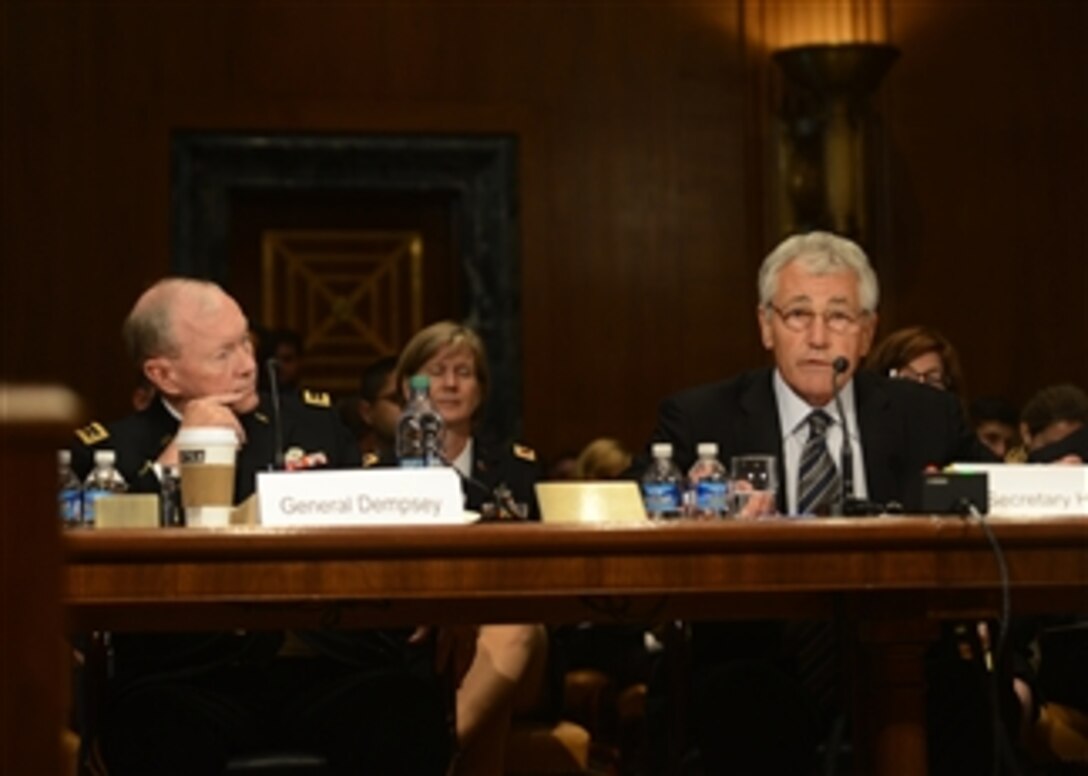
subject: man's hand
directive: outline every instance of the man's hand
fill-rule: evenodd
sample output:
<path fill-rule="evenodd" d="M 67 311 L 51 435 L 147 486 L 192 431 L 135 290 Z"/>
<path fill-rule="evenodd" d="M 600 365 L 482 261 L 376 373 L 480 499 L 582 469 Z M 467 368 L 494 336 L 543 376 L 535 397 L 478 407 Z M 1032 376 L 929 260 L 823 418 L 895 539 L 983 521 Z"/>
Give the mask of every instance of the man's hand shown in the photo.
<path fill-rule="evenodd" d="M 429 626 L 419 626 L 409 638 L 409 644 L 421 644 L 433 635 L 435 639 L 435 666 L 438 673 L 446 677 L 454 687 L 459 686 L 475 657 L 479 628 L 473 625 L 465 626 L 449 626 L 441 628 L 433 628 Z"/>
<path fill-rule="evenodd" d="M 732 515 L 735 519 L 746 520 L 753 520 L 776 514 L 776 500 L 774 491 L 756 491 L 749 482 L 742 480 L 735 482 L 733 486 L 736 491 L 743 491 L 749 493 L 744 505 L 738 513 Z"/>
<path fill-rule="evenodd" d="M 246 439 L 240 420 L 230 407 L 245 396 L 241 393 L 230 393 L 213 395 L 187 401 L 182 409 L 181 428 L 204 427 L 224 427 L 233 429 L 238 439 L 239 445 L 244 444 Z M 175 441 L 173 439 L 162 452 L 157 462 L 163 465 L 178 465 L 178 453 Z"/>

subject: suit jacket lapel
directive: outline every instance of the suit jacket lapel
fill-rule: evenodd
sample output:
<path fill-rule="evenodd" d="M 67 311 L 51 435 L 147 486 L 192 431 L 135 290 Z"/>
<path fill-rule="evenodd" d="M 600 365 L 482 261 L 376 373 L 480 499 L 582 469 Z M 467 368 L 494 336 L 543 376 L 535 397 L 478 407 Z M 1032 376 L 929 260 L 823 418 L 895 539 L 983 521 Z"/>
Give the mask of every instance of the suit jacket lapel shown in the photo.
<path fill-rule="evenodd" d="M 903 443 L 900 431 L 897 427 L 889 395 L 883 389 L 874 375 L 859 371 L 854 377 L 857 420 L 864 460 L 868 498 L 880 502 L 895 498 L 898 492 L 896 472 L 902 468 L 899 452 Z"/>
<path fill-rule="evenodd" d="M 740 421 L 742 426 L 738 431 L 738 439 L 745 440 L 743 449 L 738 452 L 768 454 L 776 456 L 777 473 L 779 484 L 777 496 L 779 511 L 786 513 L 786 498 L 784 457 L 782 447 L 782 431 L 773 386 L 773 371 L 769 369 L 756 371 L 751 381 L 742 391 L 740 403 L 743 411 Z"/>

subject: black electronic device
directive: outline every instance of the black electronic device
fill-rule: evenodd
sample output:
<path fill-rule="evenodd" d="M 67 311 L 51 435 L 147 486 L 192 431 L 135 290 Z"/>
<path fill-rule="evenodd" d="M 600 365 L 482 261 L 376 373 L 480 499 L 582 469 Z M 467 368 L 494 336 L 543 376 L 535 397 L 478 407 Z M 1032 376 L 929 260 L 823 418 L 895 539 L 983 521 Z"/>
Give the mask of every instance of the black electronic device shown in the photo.
<path fill-rule="evenodd" d="M 984 472 L 939 472 L 926 474 L 923 479 L 920 503 L 924 514 L 950 514 L 963 515 L 977 513 L 984 515 L 988 513 L 989 502 L 988 475 Z"/>

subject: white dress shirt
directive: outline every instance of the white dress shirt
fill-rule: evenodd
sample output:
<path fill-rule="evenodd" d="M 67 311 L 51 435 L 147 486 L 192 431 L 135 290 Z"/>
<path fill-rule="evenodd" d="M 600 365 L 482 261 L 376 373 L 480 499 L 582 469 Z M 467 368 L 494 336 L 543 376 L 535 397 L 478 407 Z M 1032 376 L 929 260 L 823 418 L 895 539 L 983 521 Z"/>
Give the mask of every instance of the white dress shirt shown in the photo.
<path fill-rule="evenodd" d="M 802 451 L 809 434 L 808 417 L 813 410 L 823 409 L 832 420 L 827 430 L 826 435 L 829 452 L 838 468 L 841 464 L 841 452 L 843 433 L 843 426 L 834 401 L 823 407 L 811 407 L 789 387 L 777 369 L 774 373 L 773 384 L 782 435 L 782 447 L 784 458 L 785 491 L 788 514 L 797 514 L 798 484 L 798 475 Z M 866 483 L 864 462 L 855 407 L 852 379 L 841 388 L 840 397 L 848 422 L 853 453 L 853 495 L 864 500 L 868 494 Z"/>

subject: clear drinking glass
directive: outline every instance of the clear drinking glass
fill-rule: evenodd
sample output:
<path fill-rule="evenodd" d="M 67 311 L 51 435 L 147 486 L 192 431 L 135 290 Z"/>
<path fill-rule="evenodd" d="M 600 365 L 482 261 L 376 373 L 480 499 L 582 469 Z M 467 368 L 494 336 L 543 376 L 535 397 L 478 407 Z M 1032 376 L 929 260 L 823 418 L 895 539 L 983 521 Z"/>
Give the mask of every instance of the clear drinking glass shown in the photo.
<path fill-rule="evenodd" d="M 736 518 L 751 518 L 772 515 L 777 512 L 776 499 L 778 484 L 776 457 L 772 455 L 752 454 L 731 457 L 730 515 Z"/>

